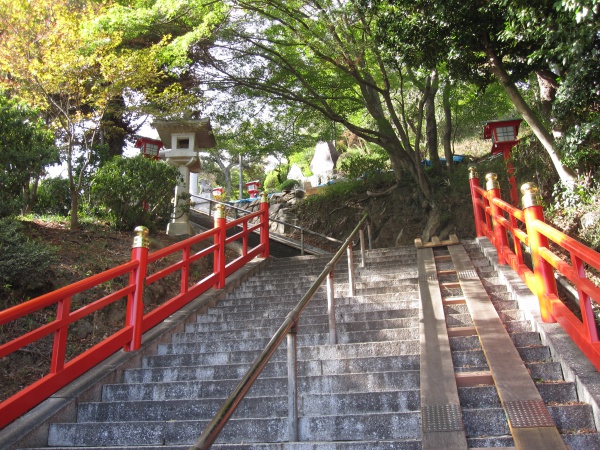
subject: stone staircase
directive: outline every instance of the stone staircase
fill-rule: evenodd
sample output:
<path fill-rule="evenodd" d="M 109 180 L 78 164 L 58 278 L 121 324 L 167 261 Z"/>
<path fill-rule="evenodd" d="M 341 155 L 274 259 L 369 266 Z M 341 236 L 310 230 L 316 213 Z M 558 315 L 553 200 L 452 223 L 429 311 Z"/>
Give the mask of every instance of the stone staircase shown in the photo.
<path fill-rule="evenodd" d="M 338 344 L 329 346 L 326 289 L 322 286 L 302 314 L 298 329 L 299 442 L 288 443 L 288 420 L 286 344 L 282 343 L 214 444 L 212 449 L 292 449 L 296 450 L 421 449 L 421 416 L 419 376 L 419 293 L 415 248 L 369 250 L 366 267 L 356 271 L 356 296 L 348 298 L 346 260 L 339 261 L 335 279 Z M 266 269 L 243 283 L 179 334 L 174 334 L 169 344 L 159 345 L 155 355 L 143 357 L 141 367 L 124 371 L 122 383 L 103 385 L 101 401 L 79 404 L 76 423 L 50 424 L 47 448 L 79 448 L 182 449 L 191 446 L 289 313 L 322 270 L 329 257 L 304 257 L 273 260 Z M 600 435 L 596 433 L 591 407 L 578 401 L 575 384 L 563 381 L 561 369 L 528 326 L 474 242 L 465 245 L 507 327 L 567 443 L 574 449 L 600 448 Z M 509 447 L 514 445 L 494 386 L 485 385 L 459 389 L 464 423 L 470 447 Z M 475 336 L 451 337 L 452 355 L 456 370 L 486 370 L 486 362 Z M 447 322 L 453 326 L 468 326 L 468 316 L 462 305 L 446 306 Z"/>
<path fill-rule="evenodd" d="M 572 449 L 585 449 L 600 448 L 600 434 L 596 432 L 594 416 L 590 405 L 579 401 L 576 384 L 564 380 L 561 364 L 553 358 L 547 346 L 542 345 L 539 333 L 532 331 L 532 323 L 526 320 L 516 301 L 491 265 L 481 252 L 478 244 L 474 241 L 462 242 L 473 263 L 493 304 L 527 368 L 554 421 L 566 444 Z M 478 387 L 458 388 L 469 445 L 473 447 L 510 447 L 514 445 L 510 433 L 505 414 L 501 407 L 495 387 L 483 385 Z M 476 337 L 451 338 L 452 355 L 456 371 L 470 370 L 487 370 L 486 360 Z M 464 305 L 445 306 L 447 322 L 457 326 L 467 326 L 472 325 Z M 483 417 L 492 425 L 486 430 L 478 426 Z"/>

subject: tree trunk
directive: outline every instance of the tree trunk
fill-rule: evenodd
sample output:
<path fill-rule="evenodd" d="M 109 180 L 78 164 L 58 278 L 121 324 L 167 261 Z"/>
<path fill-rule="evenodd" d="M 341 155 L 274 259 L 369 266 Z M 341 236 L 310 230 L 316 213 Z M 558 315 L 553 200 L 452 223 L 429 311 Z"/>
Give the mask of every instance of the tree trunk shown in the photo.
<path fill-rule="evenodd" d="M 125 144 L 125 138 L 129 125 L 126 121 L 124 116 L 125 106 L 125 102 L 123 96 L 119 96 L 111 99 L 102 119 L 101 125 L 103 130 L 105 139 L 108 146 L 108 154 L 109 158 L 122 155 Z"/>
<path fill-rule="evenodd" d="M 450 173 L 453 169 L 453 157 L 451 141 L 452 143 L 452 117 L 450 99 L 451 84 L 448 82 L 444 85 L 443 92 L 443 106 L 445 121 L 443 139 L 444 154 L 447 162 L 447 169 Z"/>
<path fill-rule="evenodd" d="M 438 91 L 439 81 L 437 71 L 433 70 L 427 81 L 427 87 L 425 91 L 425 110 L 426 132 L 426 140 L 428 152 L 431 163 L 431 167 L 434 172 L 440 173 L 442 169 L 438 151 L 438 146 L 437 123 L 435 113 L 435 97 Z"/>
<path fill-rule="evenodd" d="M 576 176 L 572 170 L 562 164 L 558 153 L 554 146 L 554 140 L 552 136 L 522 97 L 518 89 L 505 70 L 501 61 L 488 43 L 485 44 L 486 51 L 490 64 L 490 71 L 499 81 L 517 110 L 529 125 L 536 136 L 542 144 L 549 156 L 561 181 L 568 186 L 573 186 Z"/>
<path fill-rule="evenodd" d="M 552 106 L 556 96 L 557 88 L 558 90 L 557 75 L 548 70 L 541 70 L 536 72 L 540 92 L 541 110 L 544 117 L 549 118 L 552 111 Z"/>
<path fill-rule="evenodd" d="M 70 229 L 72 230 L 78 230 L 78 193 L 73 184 L 70 189 L 71 199 L 71 206 Z"/>

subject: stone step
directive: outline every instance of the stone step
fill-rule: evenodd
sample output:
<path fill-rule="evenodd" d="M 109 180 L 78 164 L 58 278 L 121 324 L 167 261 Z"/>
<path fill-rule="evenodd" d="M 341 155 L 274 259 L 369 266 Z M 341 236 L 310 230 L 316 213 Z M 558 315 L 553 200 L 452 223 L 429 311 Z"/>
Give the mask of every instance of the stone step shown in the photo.
<path fill-rule="evenodd" d="M 500 436 L 510 434 L 510 432 L 504 410 L 500 407 L 495 408 L 482 408 L 462 409 L 462 414 L 466 435 L 470 437 L 477 436 Z"/>
<path fill-rule="evenodd" d="M 410 290 L 405 292 L 401 291 L 392 293 L 363 295 L 357 294 L 351 298 L 346 295 L 335 295 L 336 303 L 343 304 L 382 303 L 396 301 L 412 301 L 417 308 L 419 304 L 419 297 L 418 292 Z M 231 306 L 247 304 L 255 304 L 272 305 L 273 303 L 290 304 L 292 308 L 300 301 L 305 293 L 301 295 L 284 293 L 286 294 L 268 296 L 255 294 L 237 297 L 227 297 L 216 304 L 226 306 Z M 326 301 L 327 295 L 325 291 L 318 291 L 313 296 L 311 301 Z"/>
<path fill-rule="evenodd" d="M 124 372 L 123 383 L 138 383 L 224 379 L 241 379 L 250 367 L 251 363 L 239 364 L 224 364 L 205 366 L 198 365 L 182 366 L 173 366 L 171 357 L 165 356 L 149 356 L 144 359 L 143 364 L 144 368 L 129 369 Z M 312 374 L 339 374 L 377 372 L 385 372 L 395 370 L 419 370 L 419 356 L 407 355 L 371 357 L 358 357 L 342 359 L 318 360 L 299 360 L 297 366 L 299 376 L 308 376 Z M 260 375 L 266 377 L 282 377 L 287 376 L 287 361 L 268 362 Z"/>
<path fill-rule="evenodd" d="M 459 396 L 462 408 L 474 409 L 489 408 L 499 408 L 501 405 L 495 386 L 491 385 L 481 385 L 472 387 L 463 387 L 459 388 Z M 577 403 L 578 399 L 576 389 L 574 383 L 568 382 L 543 382 L 535 384 L 545 403 L 560 404 Z"/>
<path fill-rule="evenodd" d="M 213 450 L 325 450 L 421 450 L 421 444 L 420 440 L 412 439 L 401 440 L 391 439 L 385 440 L 338 441 L 334 442 L 330 441 L 294 442 L 268 443 L 214 444 L 210 447 Z M 86 450 L 188 450 L 191 445 L 165 445 L 155 446 L 151 445 L 137 446 L 123 446 L 115 447 L 111 446 L 101 447 L 86 447 Z M 54 447 L 54 450 L 72 450 L 74 447 Z M 32 450 L 41 450 L 39 449 L 29 449 Z"/>
<path fill-rule="evenodd" d="M 400 290 L 407 292 L 418 292 L 418 287 L 417 283 L 406 284 L 402 285 L 391 285 L 387 283 L 378 287 L 360 287 L 356 288 L 356 295 L 392 294 Z M 249 296 L 251 291 L 255 297 L 255 291 L 243 290 L 237 290 L 227 295 L 227 299 L 240 298 L 244 298 Z M 285 290 L 287 295 L 300 295 L 300 299 L 308 290 L 307 287 L 294 287 Z M 334 293 L 338 296 L 346 296 L 348 289 L 347 284 L 341 283 L 335 283 Z M 325 292 L 325 285 L 319 288 Z"/>
<path fill-rule="evenodd" d="M 370 343 L 343 344 L 335 346 L 326 345 L 320 346 L 298 347 L 298 359 L 300 360 L 361 358 L 366 356 L 373 357 L 408 355 L 416 355 L 419 351 L 419 342 L 416 340 L 395 341 L 389 341 Z M 196 354 L 168 355 L 157 355 L 152 357 L 155 364 L 162 359 L 162 364 L 182 365 L 183 366 L 235 364 L 253 363 L 262 351 L 256 350 L 251 351 L 223 352 Z M 272 356 L 271 361 L 286 361 L 286 349 L 278 348 Z M 145 358 L 142 362 L 143 367 L 147 368 L 146 364 L 151 360 Z"/>
<path fill-rule="evenodd" d="M 198 339 L 208 338 L 215 340 L 226 339 L 234 335 L 240 339 L 245 339 L 266 336 L 273 336 L 279 326 L 260 327 L 252 328 L 243 325 L 236 329 L 222 330 L 219 329 L 211 330 L 211 324 L 204 323 L 202 324 L 187 324 L 185 331 L 187 333 L 198 333 Z M 418 326 L 419 317 L 406 317 L 408 318 L 387 319 L 375 320 L 367 322 L 340 322 L 336 324 L 337 332 L 348 332 L 377 330 L 389 328 L 406 328 Z M 319 333 L 328 333 L 329 328 L 328 323 L 306 325 L 301 322 L 298 328 L 298 334 Z M 281 321 L 277 321 L 275 325 L 281 325 Z M 221 323 L 218 323 L 220 329 Z"/>
<path fill-rule="evenodd" d="M 313 273 L 300 272 L 295 273 L 283 272 L 280 274 L 274 275 L 270 273 L 258 274 L 250 278 L 241 284 L 240 287 L 245 288 L 251 288 L 283 286 L 298 284 L 306 284 L 310 286 L 322 272 Z M 418 277 L 418 272 L 415 268 L 413 260 L 409 263 L 404 265 L 396 265 L 385 268 L 380 268 L 373 270 L 365 268 L 355 267 L 355 282 L 359 283 L 363 283 L 409 279 Z M 334 274 L 334 281 L 348 283 L 348 271 L 345 266 L 337 268 Z"/>
<path fill-rule="evenodd" d="M 48 445 L 53 446 L 77 446 L 84 447 L 92 445 L 99 446 L 124 445 L 164 445 L 193 444 L 209 421 L 171 421 L 169 422 L 119 422 L 71 424 L 54 424 L 50 427 Z M 416 439 L 420 439 L 420 414 L 415 412 L 397 413 L 372 414 L 367 416 L 355 415 L 308 416 L 299 418 L 299 440 L 306 441 Z M 231 419 L 222 431 L 216 442 L 262 442 L 266 441 L 277 442 L 288 441 L 287 419 L 273 418 L 262 419 Z"/>
<path fill-rule="evenodd" d="M 276 303 L 272 303 L 269 309 L 265 304 L 233 306 L 219 306 L 212 307 L 207 310 L 206 314 L 216 314 L 223 315 L 233 313 L 244 313 L 253 312 L 264 313 L 272 311 L 285 311 L 286 315 L 297 305 L 298 301 L 294 303 L 287 304 Z M 417 301 L 393 301 L 373 303 L 365 303 L 351 304 L 345 303 L 339 304 L 336 299 L 335 305 L 336 309 L 342 312 L 357 312 L 383 310 L 402 309 L 410 308 L 414 309 L 419 307 Z M 328 307 L 325 299 L 314 299 L 313 297 L 304 310 L 302 314 L 313 315 L 326 313 Z"/>
<path fill-rule="evenodd" d="M 236 313 L 222 314 L 217 313 L 201 315 L 197 316 L 197 323 L 210 323 L 226 321 L 230 322 L 253 321 L 254 325 L 260 327 L 265 326 L 269 326 L 269 322 L 265 323 L 264 320 L 277 319 L 282 323 L 284 319 L 290 311 L 286 309 L 271 309 L 270 311 L 260 312 L 253 311 Z M 353 311 L 345 312 L 341 306 L 340 308 L 336 308 L 336 316 L 340 321 L 350 322 L 372 320 L 380 320 L 388 318 L 397 318 L 414 317 L 418 315 L 418 309 L 405 309 L 391 310 L 387 309 L 377 310 L 369 310 L 369 308 L 357 308 L 360 309 L 367 309 L 367 311 Z M 328 320 L 326 312 L 321 314 L 303 314 L 300 319 L 300 322 L 309 324 L 316 323 L 322 323 Z"/>
<path fill-rule="evenodd" d="M 178 420 L 210 420 L 223 404 L 224 398 L 204 398 L 195 400 L 97 402 L 80 404 L 78 408 L 77 423 L 93 422 L 124 422 L 147 421 L 152 422 Z M 397 391 L 374 391 L 370 392 L 314 394 L 298 395 L 299 416 L 355 414 L 420 411 L 420 390 L 399 390 Z M 271 417 L 288 417 L 288 396 L 263 397 L 259 396 L 248 396 L 240 404 L 232 417 L 237 418 L 263 418 L 268 410 Z"/>
<path fill-rule="evenodd" d="M 468 350 L 479 349 L 482 347 L 478 336 L 462 336 L 460 337 L 451 337 L 449 338 L 451 350 Z M 537 345 L 541 345 L 539 334 L 535 332 L 526 332 L 522 333 L 514 333 L 509 335 L 516 347 L 525 347 Z"/>
<path fill-rule="evenodd" d="M 224 398 L 202 398 L 191 400 L 184 399 L 149 401 L 127 401 L 105 402 L 83 403 L 78 406 L 77 423 L 102 422 L 135 422 L 140 421 L 155 422 L 189 420 L 210 420 L 223 404 Z M 235 417 L 242 418 L 259 418 L 267 416 L 276 417 L 286 417 L 288 412 L 288 399 L 286 394 L 285 396 L 249 396 L 242 401 L 234 413 Z"/>
<path fill-rule="evenodd" d="M 473 321 L 470 314 L 451 314 L 446 316 L 446 323 L 448 328 L 459 327 L 473 327 Z"/>
<path fill-rule="evenodd" d="M 126 401 L 192 400 L 204 398 L 226 398 L 240 380 L 234 379 L 227 380 L 211 380 L 185 381 L 166 383 L 149 383 L 111 384 L 103 386 L 102 401 L 109 402 Z M 298 388 L 300 393 L 343 393 L 419 389 L 419 371 L 414 371 L 392 372 L 379 372 L 324 375 L 317 377 L 298 377 Z M 287 377 L 259 377 L 250 390 L 253 396 L 270 396 L 287 395 Z"/>
<path fill-rule="evenodd" d="M 162 344 L 158 346 L 158 355 L 215 352 L 224 352 L 258 350 L 265 348 L 271 337 L 247 339 L 229 339 L 200 342 L 195 333 L 186 333 L 181 335 L 171 344 Z M 345 344 L 357 342 L 403 340 L 418 339 L 419 335 L 418 327 L 408 328 L 387 329 L 372 331 L 338 332 L 338 344 Z M 328 343 L 329 336 L 326 332 L 319 334 L 304 334 L 298 335 L 298 345 L 324 345 Z M 284 341 L 282 348 L 287 347 Z"/>

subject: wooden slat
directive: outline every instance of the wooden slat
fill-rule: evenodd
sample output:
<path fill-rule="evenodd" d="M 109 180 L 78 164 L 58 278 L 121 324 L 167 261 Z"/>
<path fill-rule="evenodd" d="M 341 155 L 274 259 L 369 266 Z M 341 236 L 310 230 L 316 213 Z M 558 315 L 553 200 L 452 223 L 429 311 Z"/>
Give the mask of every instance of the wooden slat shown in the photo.
<path fill-rule="evenodd" d="M 417 238 L 414 240 L 416 248 L 431 248 L 435 247 L 455 245 L 461 243 L 457 236 L 454 234 L 449 236 L 450 239 L 442 241 L 436 236 L 431 237 L 431 242 L 427 243 L 423 243 L 421 239 Z"/>
<path fill-rule="evenodd" d="M 453 328 L 448 328 L 447 331 L 449 337 L 468 336 L 472 336 L 477 335 L 477 331 L 476 331 L 475 327 L 451 327 Z"/>
<path fill-rule="evenodd" d="M 437 280 L 435 262 L 431 248 L 418 249 L 419 288 L 422 306 L 420 314 L 420 344 L 421 348 L 420 363 L 421 391 L 421 409 L 438 405 L 460 405 L 459 400 L 445 319 L 440 288 Z M 460 430 L 437 432 L 426 431 L 424 423 L 422 441 L 422 450 L 457 449 L 467 449 L 467 444 L 464 429 Z"/>
<path fill-rule="evenodd" d="M 539 402 L 543 400 L 511 339 L 503 325 L 479 278 L 467 277 L 462 279 L 460 274 L 467 274 L 475 270 L 466 252 L 462 246 L 453 246 L 448 248 L 457 271 L 463 292 L 476 329 L 502 404 L 505 410 L 514 402 Z M 517 449 L 567 449 L 559 434 L 556 426 L 527 427 L 517 426 L 508 419 L 509 424 Z"/>
<path fill-rule="evenodd" d="M 457 387 L 472 387 L 482 385 L 493 385 L 494 381 L 492 375 L 490 371 L 479 371 L 475 372 L 457 372 L 455 375 Z"/>

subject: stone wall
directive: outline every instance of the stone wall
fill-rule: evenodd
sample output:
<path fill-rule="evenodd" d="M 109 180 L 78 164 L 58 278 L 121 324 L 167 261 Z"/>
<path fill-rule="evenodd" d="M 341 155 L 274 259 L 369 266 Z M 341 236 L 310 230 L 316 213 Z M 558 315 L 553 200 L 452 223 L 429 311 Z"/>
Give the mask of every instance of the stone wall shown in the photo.
<path fill-rule="evenodd" d="M 277 220 L 285 222 L 289 224 L 295 225 L 296 217 L 293 211 L 292 207 L 305 196 L 304 190 L 296 190 L 291 192 L 277 193 L 273 194 L 269 199 L 269 214 L 271 221 L 270 230 L 282 234 L 289 233 L 292 231 L 291 227 L 280 224 L 273 220 Z M 237 202 L 233 205 L 249 212 L 254 212 L 260 210 L 261 199 L 258 198 L 251 201 Z"/>

